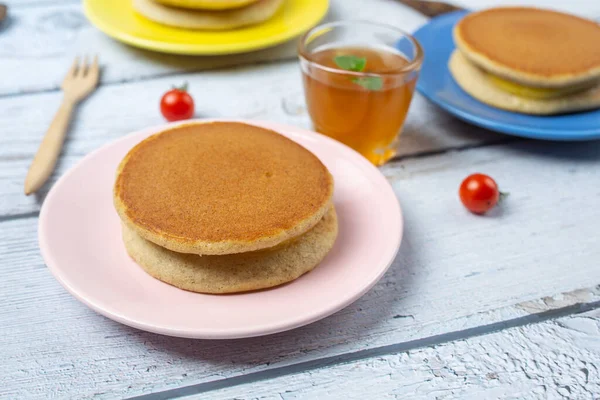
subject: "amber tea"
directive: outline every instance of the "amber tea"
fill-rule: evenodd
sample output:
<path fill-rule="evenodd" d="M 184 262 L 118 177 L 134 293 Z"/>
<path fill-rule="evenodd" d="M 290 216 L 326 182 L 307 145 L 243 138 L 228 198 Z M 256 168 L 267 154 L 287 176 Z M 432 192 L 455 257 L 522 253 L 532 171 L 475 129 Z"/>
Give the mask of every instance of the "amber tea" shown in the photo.
<path fill-rule="evenodd" d="M 301 51 L 303 78 L 307 108 L 316 130 L 352 147 L 376 165 L 381 165 L 395 155 L 397 148 L 397 139 L 406 117 L 416 84 L 418 68 L 414 68 L 414 62 L 394 48 L 377 45 L 371 46 L 338 46 L 334 43 L 315 48 L 304 58 L 306 52 Z"/>

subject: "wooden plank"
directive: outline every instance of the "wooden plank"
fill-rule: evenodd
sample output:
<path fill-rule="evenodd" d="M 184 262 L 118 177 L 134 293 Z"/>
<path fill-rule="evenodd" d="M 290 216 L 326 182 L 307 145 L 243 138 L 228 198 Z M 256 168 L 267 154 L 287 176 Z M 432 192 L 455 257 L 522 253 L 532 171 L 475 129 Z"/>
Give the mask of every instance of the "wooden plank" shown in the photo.
<path fill-rule="evenodd" d="M 310 128 L 310 119 L 305 110 L 302 89 L 297 66 L 293 61 L 276 65 L 250 66 L 224 71 L 215 71 L 192 74 L 186 77 L 195 100 L 197 117 L 243 118 L 270 121 Z M 55 178 L 59 176 L 82 157 L 97 148 L 128 133 L 150 126 L 164 123 L 158 105 L 161 95 L 174 83 L 180 83 L 180 79 L 163 78 L 149 81 L 102 87 L 80 107 L 73 122 Z M 60 93 L 43 93 L 39 94 L 0 99 L 0 125 L 5 133 L 0 138 L 0 217 L 37 211 L 47 189 L 43 190 L 37 199 L 24 196 L 22 186 L 27 169 L 43 135 L 60 101 Z M 453 148 L 507 140 L 507 138 L 463 123 L 441 112 L 418 95 L 412 106 L 400 147 L 400 154 L 405 156 Z"/>
<path fill-rule="evenodd" d="M 335 366 L 242 385 L 198 395 L 186 396 L 186 400 L 209 398 L 214 400 L 239 399 L 289 400 L 294 399 L 430 399 L 434 398 L 489 399 L 527 398 L 554 399 L 593 399 L 600 391 L 600 311 L 507 330 L 467 340 L 461 340 L 437 346 L 362 360 Z"/>
<path fill-rule="evenodd" d="M 49 5 L 45 7 L 13 9 L 14 21 L 0 36 L 0 75 L 12 78 L 0 80 L 0 95 L 57 90 L 67 69 L 76 54 L 99 53 L 103 67 L 102 83 L 120 83 L 174 74 L 243 64 L 296 58 L 296 40 L 275 48 L 239 55 L 212 57 L 184 56 L 157 53 L 127 46 L 109 38 L 95 28 L 87 21 L 79 4 Z M 359 15 L 363 18 L 398 24 L 408 30 L 414 30 L 427 19 L 406 9 L 390 0 L 375 0 L 366 8 L 360 0 L 332 0 L 329 16 L 331 20 L 352 19 Z"/>
<path fill-rule="evenodd" d="M 4 95 L 52 90 L 57 90 L 65 72 L 76 54 L 98 53 L 104 66 L 102 80 L 104 84 L 126 82 L 186 72 L 236 65 L 243 63 L 267 62 L 277 60 L 295 58 L 296 51 L 294 41 L 282 46 L 253 53 L 220 57 L 201 57 L 161 54 L 134 48 L 112 40 L 96 29 L 86 20 L 80 5 L 68 2 L 57 4 L 48 0 L 36 0 L 36 4 L 48 4 L 44 6 L 11 9 L 12 23 L 0 34 L 0 76 L 11 78 L 0 80 L 0 95 Z M 331 0 L 329 20 L 356 19 L 371 20 L 393 25 L 411 32 L 427 21 L 425 17 L 401 5 L 395 0 L 371 0 L 366 8 L 362 0 Z M 525 3 L 559 9 L 588 17 L 600 17 L 600 2 L 582 0 L 566 2 L 557 0 L 534 0 Z M 465 0 L 457 3 L 470 8 L 477 9 L 498 4 L 497 0 Z M 512 2 L 519 5 L 524 2 Z"/>
<path fill-rule="evenodd" d="M 597 245 L 600 211 L 596 206 L 600 196 L 600 143 L 578 144 L 556 144 L 532 142 L 442 154 L 430 157 L 405 160 L 383 169 L 401 200 L 406 222 L 405 234 L 399 256 L 381 282 L 355 304 L 322 321 L 303 328 L 263 338 L 232 341 L 198 341 L 169 338 L 130 329 L 96 315 L 68 295 L 48 273 L 36 249 L 36 218 L 24 218 L 0 223 L 0 352 L 4 359 L 0 366 L 0 376 L 5 377 L 0 394 L 8 398 L 87 397 L 115 398 L 167 390 L 189 385 L 208 384 L 229 378 L 331 357 L 343 357 L 352 352 L 376 351 L 384 346 L 406 346 L 405 350 L 431 344 L 440 337 L 459 338 L 466 329 L 499 329 L 517 318 L 549 308 L 564 308 L 576 303 L 598 304 L 596 289 L 575 292 L 536 302 L 530 301 L 590 286 L 600 281 L 600 249 Z M 463 176 L 476 170 L 490 173 L 511 196 L 503 206 L 486 218 L 467 214 L 459 203 L 455 192 Z"/>
<path fill-rule="evenodd" d="M 18 8 L 28 8 L 42 6 L 54 5 L 58 5 L 68 3 L 79 3 L 81 0 L 3 0 L 3 4 L 7 5 L 11 10 L 13 7 Z"/>

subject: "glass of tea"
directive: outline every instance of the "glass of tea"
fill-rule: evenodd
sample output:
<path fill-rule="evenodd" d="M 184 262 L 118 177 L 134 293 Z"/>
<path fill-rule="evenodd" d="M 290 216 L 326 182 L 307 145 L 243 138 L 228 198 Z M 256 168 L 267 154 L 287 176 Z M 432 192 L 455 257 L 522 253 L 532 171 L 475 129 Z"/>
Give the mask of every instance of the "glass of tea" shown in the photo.
<path fill-rule="evenodd" d="M 316 130 L 352 147 L 376 165 L 381 165 L 394 156 L 397 150 L 397 141 L 408 111 L 423 58 L 423 52 L 418 42 L 410 35 L 394 27 L 381 24 L 361 21 L 343 21 L 323 24 L 312 29 L 303 36 L 298 47 L 307 107 Z"/>

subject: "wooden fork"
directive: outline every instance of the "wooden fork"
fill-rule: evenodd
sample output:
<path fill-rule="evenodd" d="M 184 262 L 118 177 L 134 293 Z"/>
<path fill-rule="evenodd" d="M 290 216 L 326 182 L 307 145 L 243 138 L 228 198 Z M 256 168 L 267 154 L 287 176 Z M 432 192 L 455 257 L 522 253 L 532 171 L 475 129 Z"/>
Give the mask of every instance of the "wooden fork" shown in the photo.
<path fill-rule="evenodd" d="M 99 70 L 98 57 L 96 56 L 90 65 L 86 56 L 82 64 L 77 56 L 63 81 L 61 87 L 63 91 L 63 101 L 47 131 L 33 160 L 25 180 L 24 190 L 26 195 L 36 192 L 47 180 L 52 173 L 54 169 L 63 144 L 72 113 L 76 105 L 87 96 L 96 88 L 99 78 Z"/>

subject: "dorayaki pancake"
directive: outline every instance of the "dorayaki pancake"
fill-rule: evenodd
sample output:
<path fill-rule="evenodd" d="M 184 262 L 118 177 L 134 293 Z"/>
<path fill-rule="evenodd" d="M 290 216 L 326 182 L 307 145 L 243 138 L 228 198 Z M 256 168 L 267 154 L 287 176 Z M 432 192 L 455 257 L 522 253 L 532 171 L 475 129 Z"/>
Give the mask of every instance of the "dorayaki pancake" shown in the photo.
<path fill-rule="evenodd" d="M 171 128 L 147 138 L 130 150 L 119 166 L 114 191 L 115 206 L 123 222 L 142 237 L 168 249 L 179 252 L 212 255 L 238 253 L 268 248 L 304 233 L 319 222 L 330 206 L 333 192 L 333 179 L 327 169 L 316 156 L 295 142 L 273 131 L 248 124 L 232 122 L 194 122 Z"/>
<path fill-rule="evenodd" d="M 461 20 L 454 29 L 454 37 L 456 45 L 471 62 L 492 73 L 515 82 L 536 87 L 566 87 L 600 79 L 600 25 L 592 21 L 559 12 L 534 8 L 514 7 L 494 8 L 470 14 Z"/>
<path fill-rule="evenodd" d="M 329 211 L 317 225 L 306 233 L 279 248 L 246 253 L 217 256 L 203 256 L 173 252 L 157 245 L 142 238 L 129 228 L 123 225 L 123 238 L 128 253 L 147 273 L 156 278 L 179 288 L 195 292 L 220 294 L 249 291 L 272 287 L 294 280 L 315 268 L 323 259 L 333 246 L 338 232 L 337 218 L 334 208 L 330 207 Z"/>
<path fill-rule="evenodd" d="M 133 6 L 136 12 L 148 19 L 161 24 L 179 28 L 205 30 L 229 30 L 260 23 L 272 18 L 282 5 L 284 0 L 259 0 L 244 7 L 224 10 L 195 10 L 170 7 L 151 0 L 133 0 Z"/>
<path fill-rule="evenodd" d="M 193 9 L 206 10 L 218 10 L 231 9 L 243 7 L 258 1 L 256 0 L 154 0 L 167 6 Z"/>
<path fill-rule="evenodd" d="M 600 84 L 590 90 L 568 94 L 559 97 L 535 98 L 520 96 L 505 90 L 491 80 L 487 73 L 469 61 L 459 50 L 455 50 L 449 61 L 449 69 L 452 75 L 461 88 L 475 98 L 489 105 L 507 110 L 530 114 L 554 114 L 591 109 L 600 107 Z"/>

